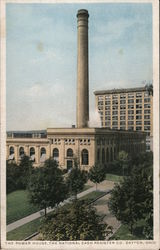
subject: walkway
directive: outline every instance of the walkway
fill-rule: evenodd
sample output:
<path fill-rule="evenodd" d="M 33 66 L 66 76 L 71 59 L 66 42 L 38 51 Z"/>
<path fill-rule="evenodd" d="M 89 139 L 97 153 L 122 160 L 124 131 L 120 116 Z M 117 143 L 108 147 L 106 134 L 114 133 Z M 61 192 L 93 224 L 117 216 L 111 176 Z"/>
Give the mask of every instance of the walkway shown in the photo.
<path fill-rule="evenodd" d="M 21 219 L 14 222 L 8 225 L 7 226 L 7 232 L 9 232 L 25 224 L 43 216 L 44 214 L 44 209 L 43 209 L 39 211 Z M 112 189 L 114 185 L 114 183 L 110 181 L 106 181 L 106 180 L 99 184 L 98 185 L 98 190 L 103 191 L 107 191 Z M 96 190 L 95 185 L 91 182 L 90 181 L 86 184 L 91 186 L 93 186 L 92 187 L 78 194 L 77 197 L 78 199 Z M 70 198 L 64 201 L 65 202 L 60 203 L 60 206 L 64 206 L 63 205 L 70 202 Z M 55 209 L 53 208 L 47 208 L 47 213 L 52 211 Z"/>

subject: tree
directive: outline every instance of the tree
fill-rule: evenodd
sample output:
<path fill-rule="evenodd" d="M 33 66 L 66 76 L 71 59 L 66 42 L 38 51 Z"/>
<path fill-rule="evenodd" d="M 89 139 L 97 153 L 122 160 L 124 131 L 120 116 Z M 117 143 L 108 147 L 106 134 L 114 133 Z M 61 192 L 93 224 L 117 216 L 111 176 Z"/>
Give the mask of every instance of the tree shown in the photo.
<path fill-rule="evenodd" d="M 96 214 L 95 208 L 91 205 L 89 206 L 83 201 L 79 201 L 75 200 L 70 206 L 65 206 L 60 208 L 58 212 L 56 211 L 51 215 L 47 216 L 40 228 L 40 232 L 43 240 L 52 240 L 50 241 L 57 240 L 104 240 L 108 234 L 112 233 L 112 228 L 103 222 L 102 217 Z"/>
<path fill-rule="evenodd" d="M 87 179 L 87 175 L 86 171 L 83 170 L 81 171 L 76 160 L 74 162 L 74 166 L 71 170 L 68 176 L 66 181 L 70 194 L 73 194 L 77 200 L 77 193 L 83 190 L 84 186 L 85 182 L 86 184 Z"/>
<path fill-rule="evenodd" d="M 29 180 L 34 168 L 33 169 L 33 165 L 32 161 L 31 161 L 29 156 L 24 155 L 21 159 L 20 163 L 18 167 L 19 167 L 21 173 L 20 180 L 22 184 L 22 186 L 24 189 L 27 188 L 27 187 Z"/>
<path fill-rule="evenodd" d="M 21 183 L 19 181 L 20 175 L 21 177 L 20 172 L 20 170 L 16 163 L 12 162 L 10 164 L 7 160 L 6 165 L 6 175 L 7 193 L 9 193 L 15 191 L 17 189 L 21 188 Z"/>
<path fill-rule="evenodd" d="M 30 202 L 36 205 L 41 209 L 45 208 L 45 217 L 46 215 L 46 208 L 49 207 L 53 207 L 58 204 L 66 198 L 67 194 L 67 189 L 63 179 L 62 171 L 58 168 L 58 163 L 51 158 L 47 160 L 46 160 L 43 167 L 36 168 L 33 173 L 30 179 L 29 183 L 28 188 L 30 195 Z"/>
<path fill-rule="evenodd" d="M 99 165 L 96 165 L 92 167 L 89 171 L 89 178 L 92 182 L 96 183 L 96 191 L 97 189 L 97 183 L 98 183 L 102 182 L 105 178 L 106 173 L 105 172 L 105 168 L 103 166 Z"/>
<path fill-rule="evenodd" d="M 130 228 L 130 232 L 133 233 L 133 227 L 136 222 L 141 219 L 145 219 L 147 214 L 148 214 L 148 210 L 146 209 L 146 205 L 148 201 L 153 199 L 152 188 L 153 190 L 152 183 L 152 179 L 147 168 L 142 165 L 137 166 L 139 167 L 133 167 L 133 169 L 130 176 L 124 178 L 124 179 L 121 183 L 116 185 L 114 189 L 112 190 L 111 195 L 109 202 L 109 208 L 110 210 L 116 218 L 124 224 L 128 224 Z"/>
<path fill-rule="evenodd" d="M 124 151 L 120 151 L 118 155 L 117 162 L 122 171 L 124 177 L 125 173 L 126 169 L 128 173 L 129 171 L 128 167 L 129 169 L 129 162 L 128 153 Z"/>

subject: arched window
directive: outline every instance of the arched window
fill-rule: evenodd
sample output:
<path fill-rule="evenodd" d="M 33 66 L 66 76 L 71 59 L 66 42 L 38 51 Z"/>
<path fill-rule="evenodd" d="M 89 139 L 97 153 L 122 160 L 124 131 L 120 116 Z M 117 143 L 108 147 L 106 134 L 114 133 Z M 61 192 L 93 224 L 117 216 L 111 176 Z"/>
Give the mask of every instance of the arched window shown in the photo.
<path fill-rule="evenodd" d="M 116 158 L 116 147 L 114 147 L 114 161 Z"/>
<path fill-rule="evenodd" d="M 102 162 L 104 165 L 105 161 L 105 151 L 103 147 L 102 152 Z"/>
<path fill-rule="evenodd" d="M 59 156 L 59 150 L 56 148 L 54 148 L 53 151 L 53 158 L 54 160 L 58 160 Z"/>
<path fill-rule="evenodd" d="M 112 163 L 113 159 L 113 151 L 111 147 L 110 149 L 110 160 Z"/>
<path fill-rule="evenodd" d="M 40 151 L 41 156 L 45 154 L 46 154 L 46 150 L 43 146 L 43 148 L 41 148 L 41 153 Z"/>
<path fill-rule="evenodd" d="M 24 156 L 24 148 L 22 147 L 20 147 L 19 152 L 19 156 L 22 157 Z"/>
<path fill-rule="evenodd" d="M 81 156 L 82 154 L 82 165 L 88 165 L 89 159 L 88 150 L 87 149 L 83 149 L 82 152 Z"/>
<path fill-rule="evenodd" d="M 10 147 L 10 155 L 13 155 L 14 153 L 14 147 Z"/>
<path fill-rule="evenodd" d="M 108 163 L 109 161 L 109 149 L 107 147 L 106 154 L 106 159 Z"/>
<path fill-rule="evenodd" d="M 67 148 L 67 157 L 73 157 L 73 151 L 70 147 L 68 150 Z"/>
<path fill-rule="evenodd" d="M 30 156 L 35 155 L 35 151 L 34 147 L 31 147 L 30 150 Z"/>
<path fill-rule="evenodd" d="M 100 159 L 100 149 L 98 149 L 97 152 L 97 160 L 99 163 Z"/>

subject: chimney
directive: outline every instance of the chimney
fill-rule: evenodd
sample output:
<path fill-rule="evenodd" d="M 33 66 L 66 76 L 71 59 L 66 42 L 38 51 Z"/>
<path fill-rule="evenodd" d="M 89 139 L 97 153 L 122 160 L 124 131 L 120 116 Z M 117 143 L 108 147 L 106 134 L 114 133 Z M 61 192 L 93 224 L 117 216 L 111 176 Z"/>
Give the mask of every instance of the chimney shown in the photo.
<path fill-rule="evenodd" d="M 89 80 L 88 65 L 88 19 L 89 15 L 87 10 L 83 9 L 79 10 L 78 9 L 77 18 L 77 36 L 78 44 L 77 72 L 77 128 L 83 128 L 88 127 L 89 117 L 89 88 L 88 84 Z"/>

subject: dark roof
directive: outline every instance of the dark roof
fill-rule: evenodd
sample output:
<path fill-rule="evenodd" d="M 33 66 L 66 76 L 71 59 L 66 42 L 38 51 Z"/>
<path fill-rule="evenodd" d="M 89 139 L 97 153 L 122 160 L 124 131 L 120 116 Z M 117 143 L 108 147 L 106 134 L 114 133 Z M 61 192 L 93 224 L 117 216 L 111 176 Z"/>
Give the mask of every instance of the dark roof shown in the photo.
<path fill-rule="evenodd" d="M 96 95 L 111 94 L 118 93 L 122 93 L 137 92 L 146 91 L 146 88 L 144 87 L 138 87 L 134 88 L 124 88 L 118 89 L 104 90 L 94 91 L 94 94 Z"/>

